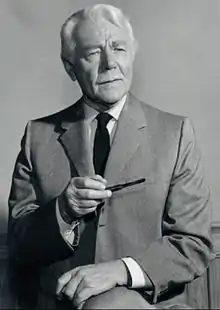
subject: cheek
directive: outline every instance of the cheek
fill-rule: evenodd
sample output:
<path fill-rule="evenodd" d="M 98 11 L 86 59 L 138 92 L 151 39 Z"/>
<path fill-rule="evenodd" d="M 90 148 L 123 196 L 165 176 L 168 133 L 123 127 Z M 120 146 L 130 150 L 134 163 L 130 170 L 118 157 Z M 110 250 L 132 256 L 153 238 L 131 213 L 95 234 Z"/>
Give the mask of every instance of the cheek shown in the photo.
<path fill-rule="evenodd" d="M 94 93 L 97 91 L 97 87 L 98 87 L 96 83 L 98 75 L 97 76 L 97 71 L 93 69 L 91 70 L 89 70 L 86 75 L 86 79 L 87 87 L 89 87 L 90 91 Z"/>
<path fill-rule="evenodd" d="M 133 74 L 133 68 L 130 66 L 121 66 L 121 72 L 124 77 L 124 83 L 126 88 L 129 88 L 131 85 Z"/>
<path fill-rule="evenodd" d="M 133 71 L 133 60 L 132 60 L 129 58 L 125 58 L 120 61 L 118 65 L 119 65 L 120 70 L 122 74 L 126 79 L 130 81 L 132 79 Z"/>
<path fill-rule="evenodd" d="M 82 67 L 84 68 L 79 68 L 78 75 L 79 79 L 78 80 L 82 88 L 90 91 L 94 90 L 96 86 L 97 75 L 95 71 L 96 70 L 91 70 L 91 69 L 87 67 L 88 68 Z"/>

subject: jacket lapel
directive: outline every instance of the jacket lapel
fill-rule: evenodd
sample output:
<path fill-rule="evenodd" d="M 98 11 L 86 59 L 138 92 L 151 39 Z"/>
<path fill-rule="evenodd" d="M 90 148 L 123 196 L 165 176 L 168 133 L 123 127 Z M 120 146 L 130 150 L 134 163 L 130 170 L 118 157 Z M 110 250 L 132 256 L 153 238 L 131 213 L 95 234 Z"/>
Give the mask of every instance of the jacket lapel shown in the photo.
<path fill-rule="evenodd" d="M 105 178 L 108 180 L 108 184 L 115 184 L 121 180 L 122 175 L 122 171 L 125 169 L 126 165 L 136 153 L 140 147 L 143 143 L 143 133 L 144 129 L 147 125 L 143 110 L 139 102 L 130 94 L 128 97 L 119 119 L 115 135 L 112 144 L 105 170 Z"/>
<path fill-rule="evenodd" d="M 93 158 L 93 154 L 92 149 L 91 142 L 89 138 L 89 128 L 87 123 L 85 119 L 83 105 L 82 100 L 80 100 L 73 109 L 71 113 L 72 113 L 74 118 L 70 121 L 66 121 L 62 123 L 61 127 L 65 130 L 63 134 L 60 135 L 59 140 L 62 145 L 72 164 L 77 172 L 78 175 L 81 176 L 94 175 Z"/>
<path fill-rule="evenodd" d="M 108 184 L 115 184 L 120 181 L 121 173 L 125 168 L 127 163 L 134 157 L 136 153 L 143 144 L 147 137 L 146 135 L 147 131 L 145 130 L 147 126 L 146 119 L 140 103 L 130 94 L 129 95 L 122 111 L 120 117 L 110 151 L 106 166 L 104 177 L 108 180 Z M 77 173 L 79 176 L 94 175 L 93 156 L 92 144 L 89 138 L 89 128 L 85 119 L 83 106 L 84 106 L 82 98 L 68 112 L 69 114 L 66 120 L 62 122 L 61 127 L 64 131 L 58 138 Z M 151 157 L 149 148 L 145 154 L 149 158 Z"/>

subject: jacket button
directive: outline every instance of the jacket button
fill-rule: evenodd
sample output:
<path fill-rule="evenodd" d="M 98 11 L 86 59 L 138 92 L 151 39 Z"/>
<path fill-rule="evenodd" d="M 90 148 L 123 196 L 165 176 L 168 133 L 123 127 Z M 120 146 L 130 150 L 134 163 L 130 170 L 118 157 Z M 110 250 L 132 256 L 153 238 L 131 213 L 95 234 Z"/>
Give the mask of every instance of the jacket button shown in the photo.
<path fill-rule="evenodd" d="M 105 225 L 104 223 L 101 223 L 97 226 L 102 227 L 106 226 Z"/>

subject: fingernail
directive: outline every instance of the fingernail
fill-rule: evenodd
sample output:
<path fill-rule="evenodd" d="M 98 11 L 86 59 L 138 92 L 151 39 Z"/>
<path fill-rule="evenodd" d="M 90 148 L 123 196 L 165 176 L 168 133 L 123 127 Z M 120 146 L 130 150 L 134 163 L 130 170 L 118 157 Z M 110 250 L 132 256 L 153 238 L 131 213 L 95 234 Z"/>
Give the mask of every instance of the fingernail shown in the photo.
<path fill-rule="evenodd" d="M 109 189 L 107 192 L 107 196 L 110 197 L 112 196 L 112 193 Z"/>
<path fill-rule="evenodd" d="M 62 300 L 63 299 L 63 295 L 62 290 L 61 292 L 57 294 L 56 298 L 59 300 Z"/>
<path fill-rule="evenodd" d="M 103 184 L 100 185 L 101 190 L 105 190 L 106 186 Z"/>

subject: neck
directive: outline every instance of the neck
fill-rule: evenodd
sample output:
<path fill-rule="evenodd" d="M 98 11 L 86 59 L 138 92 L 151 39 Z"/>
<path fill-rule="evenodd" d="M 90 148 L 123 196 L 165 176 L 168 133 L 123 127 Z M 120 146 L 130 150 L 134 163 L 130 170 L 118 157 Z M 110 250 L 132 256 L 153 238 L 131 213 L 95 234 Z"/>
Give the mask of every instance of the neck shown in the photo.
<path fill-rule="evenodd" d="M 86 103 L 87 104 L 91 107 L 99 112 L 107 112 L 113 108 L 114 107 L 118 105 L 122 100 L 126 98 L 127 94 L 118 101 L 113 103 L 107 103 L 103 101 L 95 100 L 90 98 L 86 95 L 84 93 L 83 97 Z"/>

